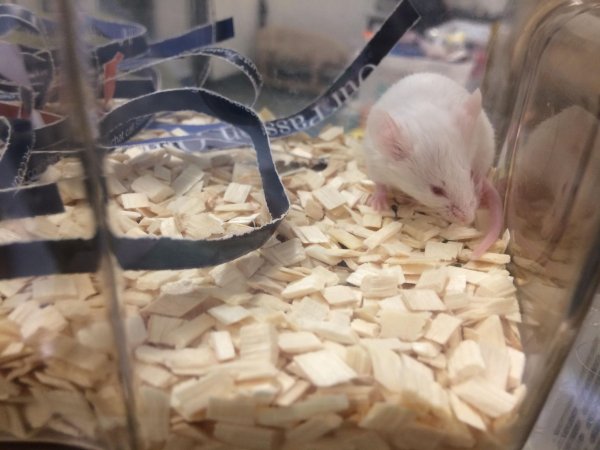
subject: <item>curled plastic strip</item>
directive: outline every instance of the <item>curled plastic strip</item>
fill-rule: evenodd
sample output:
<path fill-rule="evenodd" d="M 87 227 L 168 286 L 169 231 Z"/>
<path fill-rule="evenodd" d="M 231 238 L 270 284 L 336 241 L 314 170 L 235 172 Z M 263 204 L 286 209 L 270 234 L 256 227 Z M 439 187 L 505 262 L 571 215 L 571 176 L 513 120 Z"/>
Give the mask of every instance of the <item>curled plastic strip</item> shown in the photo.
<path fill-rule="evenodd" d="M 387 54 L 403 34 L 417 21 L 419 16 L 408 1 L 404 1 L 395 10 L 359 54 L 326 91 L 318 98 L 300 111 L 287 117 L 267 122 L 265 126 L 270 138 L 280 138 L 315 127 L 343 107 L 353 95 L 357 93 L 361 85 L 373 70 Z M 248 138 L 240 134 L 232 127 L 226 124 L 220 124 L 220 126 L 210 125 L 181 125 L 180 128 L 189 133 L 189 136 L 162 139 L 163 143 L 179 143 L 182 150 L 197 151 L 209 150 L 215 148 L 235 147 L 249 144 Z M 131 145 L 157 144 L 157 139 L 136 141 Z"/>
<path fill-rule="evenodd" d="M 0 122 L 4 125 L 1 137 L 5 144 L 0 156 L 0 220 L 51 214 L 63 212 L 64 208 L 56 184 L 35 185 L 24 188 L 22 185 L 26 175 L 27 166 L 33 145 L 34 135 L 31 128 L 31 122 L 27 120 L 17 119 L 10 120 L 0 116 Z"/>
<path fill-rule="evenodd" d="M 184 88 L 151 93 L 132 100 L 108 113 L 100 122 L 100 151 L 124 144 L 136 134 L 136 122 L 150 114 L 161 111 L 191 110 L 215 116 L 224 124 L 217 130 L 225 147 L 228 141 L 223 139 L 222 130 L 235 130 L 237 138 L 245 144 L 252 143 L 256 155 L 266 201 L 272 220 L 268 224 L 241 235 L 212 240 L 175 239 L 166 237 L 148 238 L 131 238 L 112 236 L 114 254 L 122 268 L 128 270 L 148 270 L 179 269 L 210 266 L 230 261 L 262 246 L 274 233 L 288 211 L 289 203 L 273 161 L 268 136 L 281 137 L 317 125 L 340 108 L 359 87 L 361 83 L 408 29 L 417 22 L 419 16 L 408 1 L 404 1 L 394 11 L 356 59 L 326 92 L 315 102 L 296 115 L 264 124 L 250 108 L 203 89 Z M 98 264 L 97 237 L 90 239 L 77 239 L 38 241 L 0 245 L 0 278 L 70 272 L 87 272 L 95 270 Z M 25 262 L 22 255 L 28 255 Z M 209 132 L 215 132 L 214 126 Z"/>

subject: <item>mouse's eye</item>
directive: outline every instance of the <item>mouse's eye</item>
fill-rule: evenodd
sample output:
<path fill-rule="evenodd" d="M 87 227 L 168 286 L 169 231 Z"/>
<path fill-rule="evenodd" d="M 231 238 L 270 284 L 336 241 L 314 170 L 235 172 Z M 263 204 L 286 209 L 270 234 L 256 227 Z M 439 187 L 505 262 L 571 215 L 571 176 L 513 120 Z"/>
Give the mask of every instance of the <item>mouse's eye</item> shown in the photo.
<path fill-rule="evenodd" d="M 447 195 L 446 191 L 442 188 L 438 186 L 431 186 L 431 190 L 434 195 L 442 197 L 447 197 Z"/>

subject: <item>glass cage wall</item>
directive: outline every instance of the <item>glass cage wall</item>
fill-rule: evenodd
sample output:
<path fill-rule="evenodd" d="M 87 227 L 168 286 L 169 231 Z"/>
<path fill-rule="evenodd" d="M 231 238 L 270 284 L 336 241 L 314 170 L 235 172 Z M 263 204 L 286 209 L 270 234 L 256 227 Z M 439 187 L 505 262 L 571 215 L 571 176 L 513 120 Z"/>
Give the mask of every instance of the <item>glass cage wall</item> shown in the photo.
<path fill-rule="evenodd" d="M 406 1 L 353 1 L 342 21 L 341 2 L 254 1 L 242 2 L 152 2 L 116 1 L 4 2 L 0 25 L 5 46 L 1 68 L 4 117 L 0 179 L 4 184 L 0 223 L 0 428 L 2 444 L 56 442 L 91 448 L 179 449 L 377 449 L 520 448 L 574 337 L 597 283 L 598 213 L 593 203 L 598 173 L 598 85 L 592 73 L 600 43 L 597 8 L 593 2 L 557 3 L 530 29 L 511 114 L 501 113 L 508 132 L 497 137 L 499 150 L 493 181 L 504 199 L 506 231 L 478 261 L 469 259 L 490 221 L 485 207 L 470 226 L 453 224 L 435 211 L 395 193 L 383 211 L 368 203 L 376 189 L 364 165 L 364 125 L 370 107 L 392 82 L 412 72 L 438 71 L 471 91 L 483 81 L 487 44 L 505 2 L 414 2 L 422 20 L 396 44 L 415 17 Z M 483 93 L 486 106 L 495 85 L 487 83 Z M 257 64 L 235 54 L 215 47 L 238 50 Z M 493 80 L 495 66 L 490 64 L 485 80 Z"/>

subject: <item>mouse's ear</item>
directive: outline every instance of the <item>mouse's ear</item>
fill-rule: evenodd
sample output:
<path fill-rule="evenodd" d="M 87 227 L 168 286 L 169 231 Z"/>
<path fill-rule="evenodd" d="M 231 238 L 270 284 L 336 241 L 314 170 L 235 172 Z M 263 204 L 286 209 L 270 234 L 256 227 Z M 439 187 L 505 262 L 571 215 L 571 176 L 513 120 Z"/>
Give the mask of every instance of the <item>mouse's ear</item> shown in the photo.
<path fill-rule="evenodd" d="M 378 150 L 382 151 L 390 158 L 397 160 L 401 160 L 407 158 L 412 153 L 412 146 L 406 128 L 402 125 L 398 123 L 392 118 L 388 112 L 378 109 L 373 109 L 370 114 L 369 118 L 372 138 Z"/>
<path fill-rule="evenodd" d="M 463 135 L 467 140 L 471 138 L 477 120 L 482 110 L 482 98 L 480 90 L 476 89 L 464 102 L 459 109 L 456 115 L 457 124 Z"/>

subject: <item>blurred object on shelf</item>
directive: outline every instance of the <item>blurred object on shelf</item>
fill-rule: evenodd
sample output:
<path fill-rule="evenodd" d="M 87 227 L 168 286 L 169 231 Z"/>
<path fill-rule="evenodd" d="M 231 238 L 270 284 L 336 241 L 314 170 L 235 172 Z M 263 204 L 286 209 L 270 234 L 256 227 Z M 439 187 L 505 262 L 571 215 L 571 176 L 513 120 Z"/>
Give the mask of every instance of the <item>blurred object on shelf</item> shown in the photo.
<path fill-rule="evenodd" d="M 259 31 L 257 38 L 257 65 L 266 84 L 293 92 L 301 92 L 317 94 L 321 92 L 332 83 L 345 66 L 349 58 L 348 52 L 336 42 L 324 36 L 302 30 L 270 26 Z"/>

